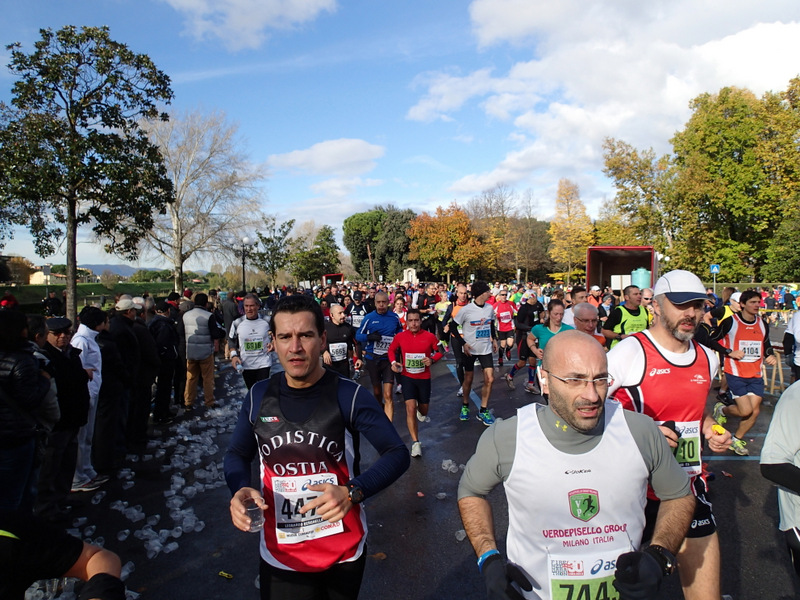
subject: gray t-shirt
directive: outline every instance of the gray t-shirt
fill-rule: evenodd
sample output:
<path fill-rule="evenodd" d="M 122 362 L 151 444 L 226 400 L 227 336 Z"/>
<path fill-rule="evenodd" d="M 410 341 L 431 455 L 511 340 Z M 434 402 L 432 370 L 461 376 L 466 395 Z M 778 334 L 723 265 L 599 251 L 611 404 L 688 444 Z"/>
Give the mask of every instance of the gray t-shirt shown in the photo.
<path fill-rule="evenodd" d="M 515 455 L 517 435 L 517 416 L 498 422 L 481 435 L 474 455 L 469 460 L 459 483 L 458 499 L 470 496 L 484 497 L 497 485 L 507 479 L 511 471 Z M 691 494 L 690 480 L 675 459 L 663 435 L 649 416 L 625 410 L 623 415 L 650 474 L 650 483 L 656 495 L 663 500 L 680 498 Z M 587 434 L 581 433 L 570 427 L 565 428 L 557 426 L 564 423 L 549 406 L 537 405 L 537 416 L 542 429 L 549 442 L 559 451 L 575 455 L 588 452 L 595 448 L 601 440 L 605 423 L 603 418 L 593 431 Z M 611 479 L 625 476 L 617 471 L 614 464 L 608 464 L 608 475 Z"/>
<path fill-rule="evenodd" d="M 463 336 L 466 344 L 470 345 L 470 354 L 474 356 L 492 354 L 492 330 L 494 318 L 494 309 L 488 302 L 479 307 L 474 301 L 460 309 L 454 318 L 455 323 L 462 326 Z"/>
<path fill-rule="evenodd" d="M 790 464 L 800 468 L 800 432 L 797 427 L 800 422 L 800 383 L 795 383 L 784 392 L 776 405 L 761 453 L 760 464 Z M 779 529 L 785 531 L 795 527 L 800 527 L 800 495 L 783 487 L 778 487 L 778 497 L 780 520 Z"/>

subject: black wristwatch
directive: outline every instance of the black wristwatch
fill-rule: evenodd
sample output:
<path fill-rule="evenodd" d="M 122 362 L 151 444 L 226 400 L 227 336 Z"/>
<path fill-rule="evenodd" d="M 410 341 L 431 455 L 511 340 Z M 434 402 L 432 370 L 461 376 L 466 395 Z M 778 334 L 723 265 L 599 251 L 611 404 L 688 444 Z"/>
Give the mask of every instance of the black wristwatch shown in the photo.
<path fill-rule="evenodd" d="M 668 576 L 675 572 L 677 565 L 677 560 L 673 553 L 662 546 L 658 545 L 650 545 L 645 551 L 655 558 L 661 566 L 663 575 Z"/>
<path fill-rule="evenodd" d="M 725 348 L 725 353 L 726 355 L 730 355 L 731 354 L 733 350 L 730 348 Z"/>
<path fill-rule="evenodd" d="M 349 498 L 352 503 L 355 504 L 361 503 L 364 499 L 364 494 L 361 488 L 350 482 L 347 486 L 349 490 Z"/>

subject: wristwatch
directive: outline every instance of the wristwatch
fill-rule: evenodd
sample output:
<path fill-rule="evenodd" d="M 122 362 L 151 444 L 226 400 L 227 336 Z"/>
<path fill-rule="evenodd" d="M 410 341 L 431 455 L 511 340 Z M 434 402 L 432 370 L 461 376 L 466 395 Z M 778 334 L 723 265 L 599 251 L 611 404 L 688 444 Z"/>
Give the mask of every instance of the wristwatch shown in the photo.
<path fill-rule="evenodd" d="M 675 572 L 677 565 L 677 560 L 673 553 L 662 546 L 658 545 L 650 545 L 645 551 L 655 558 L 661 566 L 663 575 L 668 576 Z"/>
<path fill-rule="evenodd" d="M 725 348 L 725 353 L 726 355 L 730 355 L 731 354 L 733 350 L 730 348 Z"/>
<path fill-rule="evenodd" d="M 347 486 L 349 490 L 349 498 L 352 503 L 355 504 L 361 503 L 364 499 L 364 494 L 361 488 L 350 482 Z"/>

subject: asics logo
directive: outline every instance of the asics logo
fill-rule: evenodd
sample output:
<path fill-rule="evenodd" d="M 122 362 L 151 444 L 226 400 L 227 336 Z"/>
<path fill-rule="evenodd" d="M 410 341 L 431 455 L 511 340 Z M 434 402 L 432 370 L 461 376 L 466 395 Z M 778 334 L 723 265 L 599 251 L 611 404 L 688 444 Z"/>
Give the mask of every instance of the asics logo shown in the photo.
<path fill-rule="evenodd" d="M 670 373 L 670 368 L 660 369 L 654 368 L 649 372 L 649 376 L 661 375 Z"/>

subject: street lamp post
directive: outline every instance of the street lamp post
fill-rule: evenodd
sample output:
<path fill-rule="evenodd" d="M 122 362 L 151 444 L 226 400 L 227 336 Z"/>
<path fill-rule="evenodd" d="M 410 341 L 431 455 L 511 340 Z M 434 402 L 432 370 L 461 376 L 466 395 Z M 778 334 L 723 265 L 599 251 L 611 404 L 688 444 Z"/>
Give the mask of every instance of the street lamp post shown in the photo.
<path fill-rule="evenodd" d="M 254 245 L 254 241 L 246 235 L 241 241 L 242 269 L 242 288 L 243 292 L 247 293 L 246 282 L 246 260 L 248 249 Z"/>

